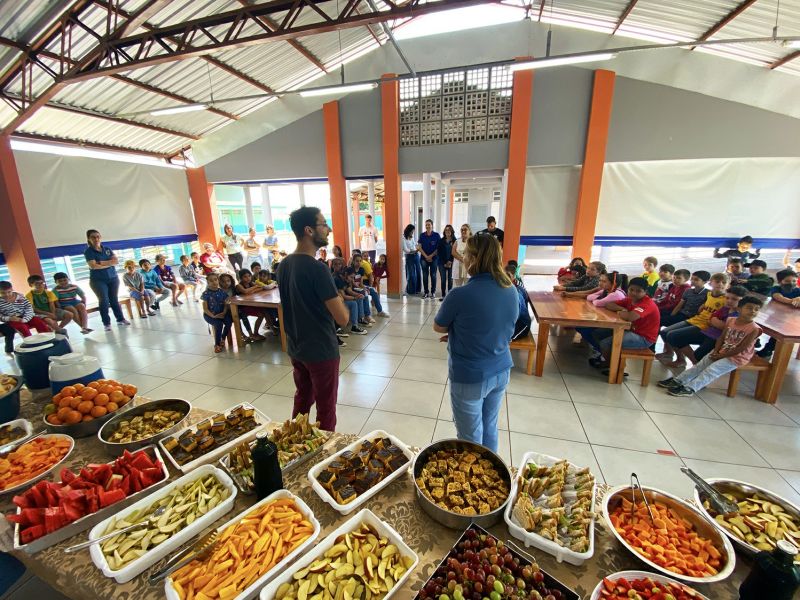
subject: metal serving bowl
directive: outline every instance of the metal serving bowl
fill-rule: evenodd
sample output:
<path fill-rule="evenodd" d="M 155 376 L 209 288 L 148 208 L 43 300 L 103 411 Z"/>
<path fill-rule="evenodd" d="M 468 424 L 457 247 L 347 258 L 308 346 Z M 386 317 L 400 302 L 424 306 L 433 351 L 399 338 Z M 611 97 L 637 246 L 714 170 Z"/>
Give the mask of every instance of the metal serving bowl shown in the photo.
<path fill-rule="evenodd" d="M 502 519 L 505 504 L 509 501 L 511 485 L 511 474 L 509 468 L 498 455 L 482 445 L 463 440 L 453 439 L 448 439 L 435 442 L 422 450 L 414 459 L 411 470 L 416 496 L 424 512 L 434 520 L 449 528 L 462 530 L 468 527 L 472 522 L 484 527 L 490 527 Z M 456 449 L 460 451 L 472 451 L 491 461 L 496 469 L 508 485 L 509 495 L 499 507 L 488 513 L 476 516 L 461 515 L 439 507 L 423 495 L 416 481 L 422 470 L 423 466 L 427 463 L 430 456 L 440 450 L 451 450 Z"/>
<path fill-rule="evenodd" d="M 800 520 L 800 508 L 789 501 L 763 488 L 742 481 L 719 478 L 705 479 L 711 486 L 723 494 L 732 494 L 738 502 L 756 494 L 770 502 L 781 506 L 785 512 Z M 729 538 L 738 549 L 751 556 L 759 552 L 759 549 L 734 535 L 722 526 L 718 524 L 713 515 L 704 507 L 703 502 L 707 499 L 707 495 L 695 487 L 694 498 L 702 513 L 723 533 Z"/>
<path fill-rule="evenodd" d="M 117 410 L 98 418 L 95 418 L 90 421 L 83 421 L 73 424 L 54 425 L 48 422 L 45 415 L 42 415 L 42 421 L 48 432 L 65 434 L 77 439 L 88 437 L 95 435 L 104 424 L 112 418 L 126 412 L 127 405 Z"/>
<path fill-rule="evenodd" d="M 691 583 L 712 583 L 726 579 L 733 572 L 735 565 L 735 554 L 731 543 L 726 536 L 721 533 L 715 525 L 711 524 L 701 511 L 696 507 L 666 492 L 653 488 L 644 487 L 643 492 L 650 504 L 657 502 L 665 505 L 691 524 L 698 535 L 711 541 L 720 552 L 724 562 L 716 575 L 700 578 L 682 575 L 668 570 L 651 561 L 632 547 L 616 530 L 610 520 L 610 516 L 624 499 L 631 500 L 631 487 L 626 485 L 611 489 L 606 494 L 603 505 L 603 512 L 607 527 L 626 549 L 653 569 L 672 578 Z M 641 495 L 637 489 L 636 496 L 637 501 L 641 501 Z"/>
<path fill-rule="evenodd" d="M 191 402 L 180 399 L 162 399 L 148 402 L 131 408 L 121 413 L 116 414 L 101 427 L 97 433 L 98 439 L 112 455 L 117 456 L 124 450 L 134 451 L 157 442 L 163 438 L 183 429 L 187 426 L 186 420 L 192 408 Z M 121 421 L 128 420 L 141 415 L 148 411 L 160 410 L 174 410 L 183 413 L 183 418 L 174 425 L 146 438 L 132 442 L 119 443 L 107 441 L 118 428 Z"/>

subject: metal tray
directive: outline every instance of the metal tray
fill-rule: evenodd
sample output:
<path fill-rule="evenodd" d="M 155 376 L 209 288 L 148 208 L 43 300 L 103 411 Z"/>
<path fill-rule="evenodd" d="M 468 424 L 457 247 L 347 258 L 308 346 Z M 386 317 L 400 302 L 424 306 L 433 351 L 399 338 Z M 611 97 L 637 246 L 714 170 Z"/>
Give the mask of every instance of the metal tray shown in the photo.
<path fill-rule="evenodd" d="M 124 410 L 113 413 L 113 417 L 104 423 L 97 433 L 97 437 L 106 449 L 115 456 L 126 449 L 132 452 L 149 445 L 155 444 L 159 440 L 169 435 L 180 428 L 190 414 L 192 409 L 191 403 L 182 399 L 160 399 L 146 402 L 130 408 L 124 407 Z M 183 417 L 178 423 L 147 438 L 130 442 L 109 442 L 106 438 L 111 436 L 113 431 L 117 430 L 117 425 L 120 421 L 144 414 L 145 412 L 159 409 L 170 409 L 185 413 Z"/>
<path fill-rule="evenodd" d="M 421 589 L 425 587 L 429 581 L 433 578 L 440 567 L 451 557 L 456 554 L 456 550 L 459 543 L 465 540 L 466 534 L 470 529 L 474 530 L 480 535 L 486 535 L 497 540 L 499 539 L 476 523 L 472 523 L 465 530 L 447 553 L 433 570 L 431 575 L 423 584 Z M 551 575 L 546 570 L 539 568 L 544 576 L 544 581 L 548 588 L 557 587 L 562 594 L 562 600 L 581 600 L 581 596 Z M 536 562 L 533 557 L 523 552 L 514 544 L 506 542 L 509 549 L 514 557 L 519 558 L 520 564 L 529 565 Z M 419 593 L 416 594 L 415 600 L 420 598 Z"/>
<path fill-rule="evenodd" d="M 162 480 L 127 497 L 123 500 L 114 504 L 87 515 L 51 533 L 41 537 L 26 545 L 22 545 L 19 540 L 20 526 L 15 523 L 14 534 L 14 549 L 23 551 L 29 554 L 33 554 L 63 541 L 95 525 L 141 498 L 166 484 L 169 479 L 169 472 L 157 448 L 152 445 L 142 449 L 154 460 L 160 460 L 162 464 L 162 472 L 164 476 Z M 18 507 L 17 514 L 22 511 Z"/>
<path fill-rule="evenodd" d="M 46 477 L 54 470 L 63 465 L 74 449 L 75 443 L 74 439 L 72 437 L 62 434 L 45 434 L 36 439 L 59 437 L 68 439 L 70 443 L 70 447 L 62 458 L 45 471 L 30 479 L 12 488 L 8 488 L 0 491 L 0 496 L 13 493 L 28 487 L 34 483 Z M 24 444 L 16 447 L 15 450 L 19 448 Z"/>
<path fill-rule="evenodd" d="M 25 432 L 23 436 L 7 444 L 21 445 L 33 435 L 33 426 L 29 420 L 22 418 L 17 419 L 0 424 L 0 428 L 5 427 L 21 427 Z"/>
<path fill-rule="evenodd" d="M 669 583 L 677 585 L 684 589 L 687 589 L 694 593 L 696 600 L 710 600 L 708 598 L 689 586 L 670 577 L 651 572 L 632 570 L 627 571 L 621 571 L 604 577 L 609 580 L 615 582 L 620 579 L 624 578 L 629 581 L 647 578 L 659 583 Z M 603 600 L 601 595 L 604 588 L 604 584 L 602 578 L 593 591 L 588 600 Z"/>

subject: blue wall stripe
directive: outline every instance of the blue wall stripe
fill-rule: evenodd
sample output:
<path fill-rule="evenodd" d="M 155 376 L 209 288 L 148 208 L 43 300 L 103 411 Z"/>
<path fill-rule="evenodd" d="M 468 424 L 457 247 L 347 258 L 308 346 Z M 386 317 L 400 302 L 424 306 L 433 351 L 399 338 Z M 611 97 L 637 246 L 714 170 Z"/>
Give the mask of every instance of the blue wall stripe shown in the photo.
<path fill-rule="evenodd" d="M 642 237 L 620 236 L 596 236 L 594 244 L 604 246 L 644 246 L 667 247 L 715 247 L 735 248 L 738 238 L 697 237 Z M 521 245 L 538 246 L 567 246 L 572 244 L 572 236 L 528 236 L 522 235 L 520 241 Z M 757 248 L 772 249 L 800 248 L 800 239 L 790 238 L 756 238 L 754 246 Z"/>
<path fill-rule="evenodd" d="M 300 178 L 296 179 L 272 180 L 235 181 L 215 182 L 209 182 L 215 185 L 234 185 L 243 186 L 263 184 L 287 184 L 310 183 L 324 183 L 329 180 L 326 178 Z"/>

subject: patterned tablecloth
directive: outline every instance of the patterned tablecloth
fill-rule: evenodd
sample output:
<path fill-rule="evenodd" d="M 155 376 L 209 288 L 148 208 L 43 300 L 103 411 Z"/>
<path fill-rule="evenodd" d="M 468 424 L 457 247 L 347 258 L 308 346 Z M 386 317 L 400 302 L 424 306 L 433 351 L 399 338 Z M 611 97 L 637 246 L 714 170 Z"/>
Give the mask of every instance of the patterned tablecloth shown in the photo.
<path fill-rule="evenodd" d="M 93 564 L 87 551 L 74 555 L 65 555 L 62 548 L 85 540 L 86 532 L 33 555 L 13 551 L 13 530 L 4 519 L 0 528 L 0 551 L 10 552 L 19 558 L 33 573 L 68 597 L 78 600 L 156 600 L 164 597 L 163 583 L 153 588 L 146 582 L 148 571 L 124 585 L 105 577 Z M 420 563 L 406 585 L 395 597 L 405 600 L 414 596 L 458 538 L 462 532 L 446 528 L 431 519 L 422 511 L 415 497 L 411 476 L 399 478 L 365 505 L 377 515 L 390 524 L 419 555 Z M 578 567 L 560 562 L 543 552 L 533 548 L 531 553 L 545 570 L 586 599 L 603 576 L 622 570 L 636 569 L 645 570 L 645 565 L 637 560 L 618 543 L 599 517 L 597 522 L 594 557 Z M 314 512 L 322 527 L 318 542 L 349 518 L 338 514 L 314 492 L 307 480 L 307 471 L 311 465 L 306 464 L 285 475 L 285 487 L 301 497 Z M 737 566 L 733 575 L 723 582 L 696 588 L 713 600 L 734 600 L 738 598 L 737 589 L 750 567 L 750 563 L 737 554 Z M 77 468 L 86 463 L 111 460 L 95 437 L 78 440 L 66 466 Z M 317 459 L 322 460 L 351 443 L 357 436 L 334 434 Z M 218 526 L 255 503 L 255 497 L 238 494 L 233 511 L 224 516 L 214 527 Z M 34 402 L 25 396 L 22 416 L 41 424 L 40 411 L 44 401 Z M 489 530 L 501 539 L 510 538 L 505 522 L 501 522 Z M 14 511 L 9 497 L 1 497 L 0 508 L 4 514 Z M 209 415 L 208 411 L 194 409 L 190 421 L 196 422 Z M 180 474 L 173 469 L 169 469 L 173 480 Z"/>

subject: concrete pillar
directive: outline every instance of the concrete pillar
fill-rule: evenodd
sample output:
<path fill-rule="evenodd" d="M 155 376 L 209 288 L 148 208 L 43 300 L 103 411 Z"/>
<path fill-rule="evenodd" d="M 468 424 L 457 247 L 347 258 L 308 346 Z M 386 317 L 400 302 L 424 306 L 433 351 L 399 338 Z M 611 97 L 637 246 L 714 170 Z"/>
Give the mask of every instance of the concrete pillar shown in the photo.
<path fill-rule="evenodd" d="M 375 209 L 375 187 L 374 180 L 368 180 L 367 184 L 368 198 L 368 207 L 369 213 L 373 218 L 374 222 L 376 220 Z"/>
<path fill-rule="evenodd" d="M 306 205 L 305 198 L 304 183 L 300 182 L 298 186 L 299 201 L 301 207 L 305 207 Z"/>
<path fill-rule="evenodd" d="M 208 184 L 203 167 L 186 169 L 186 173 L 198 239 L 201 245 L 207 242 L 217 247 L 221 238 L 216 200 L 213 191 L 213 184 Z"/>
<path fill-rule="evenodd" d="M 247 221 L 248 228 L 255 228 L 255 222 L 252 201 L 251 186 L 243 186 L 245 201 L 246 223 Z"/>
<path fill-rule="evenodd" d="M 437 231 L 441 232 L 443 230 L 445 223 L 445 217 L 443 212 L 442 193 L 442 179 L 437 177 L 435 181 L 434 194 L 435 201 L 434 206 L 435 206 L 434 217 L 435 227 Z"/>
<path fill-rule="evenodd" d="M 499 213 L 497 216 L 498 225 L 501 229 L 505 227 L 506 204 L 508 181 L 508 169 L 504 169 L 504 170 L 501 182 L 501 196 Z"/>
<path fill-rule="evenodd" d="M 262 210 L 265 226 L 273 224 L 270 196 L 270 188 L 269 184 L 260 184 L 261 196 Z"/>
<path fill-rule="evenodd" d="M 423 173 L 422 180 L 423 213 L 423 220 L 434 219 L 431 210 L 432 207 L 431 202 L 431 177 L 429 173 Z"/>

